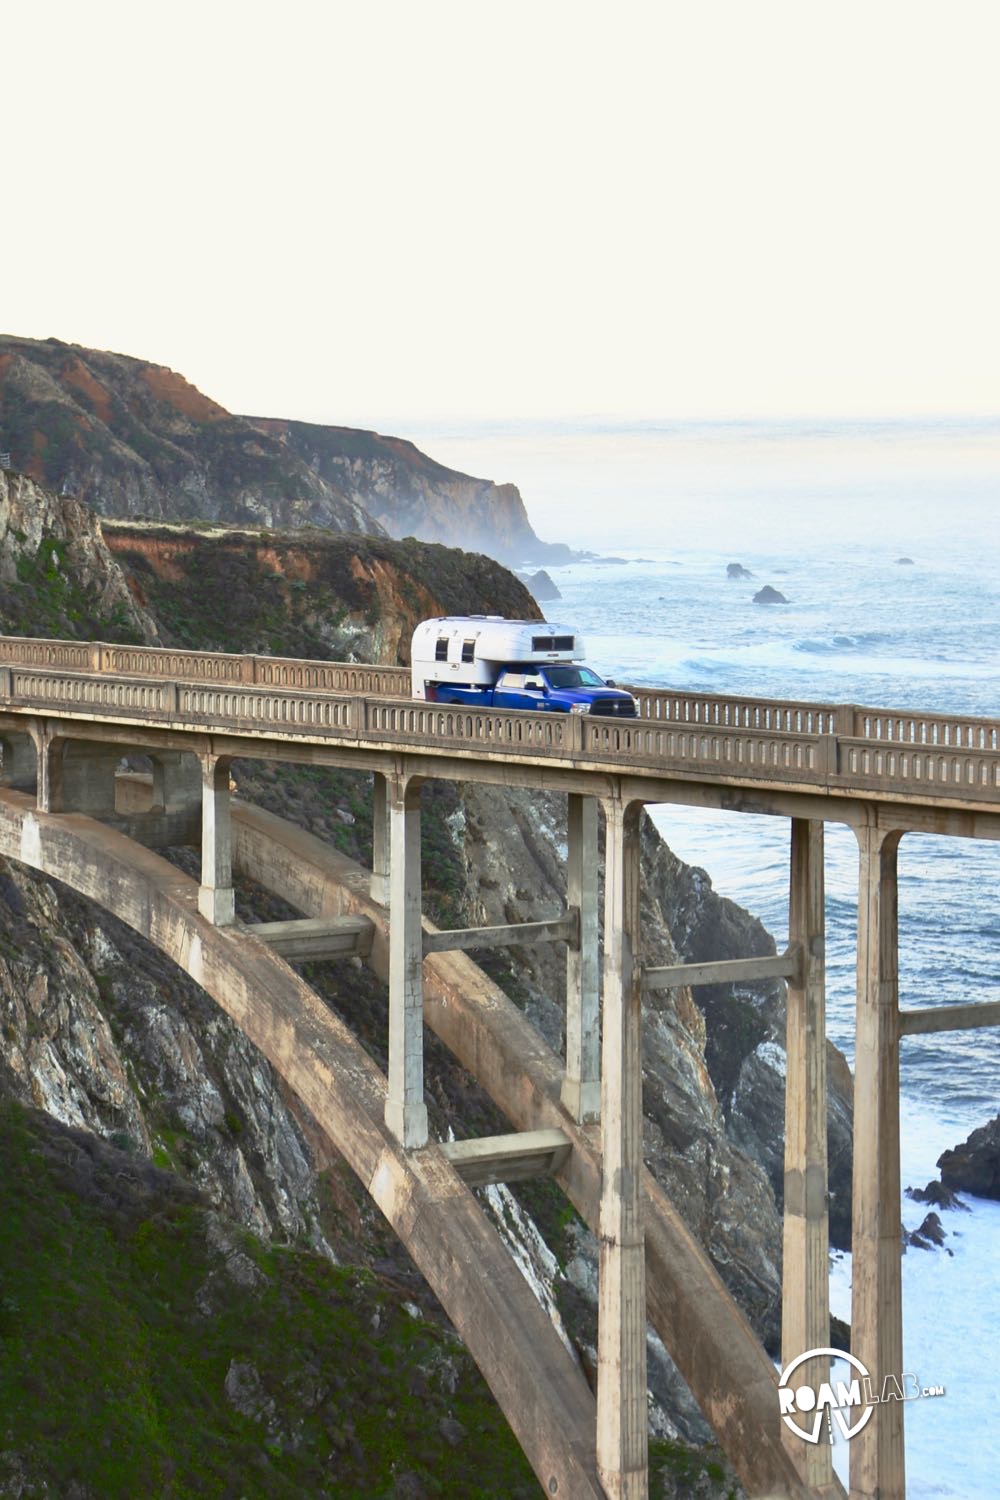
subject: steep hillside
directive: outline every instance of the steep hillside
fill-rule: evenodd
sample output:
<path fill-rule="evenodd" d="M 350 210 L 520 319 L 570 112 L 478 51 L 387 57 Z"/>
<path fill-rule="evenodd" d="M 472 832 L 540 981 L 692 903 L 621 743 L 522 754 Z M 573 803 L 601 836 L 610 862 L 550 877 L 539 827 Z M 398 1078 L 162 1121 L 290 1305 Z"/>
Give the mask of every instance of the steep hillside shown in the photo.
<path fill-rule="evenodd" d="M 9 451 L 13 466 L 62 495 L 75 495 L 102 515 L 172 520 L 201 519 L 233 524 L 288 528 L 311 525 L 337 531 L 444 541 L 513 562 L 559 558 L 567 548 L 538 542 L 516 487 L 474 478 L 444 468 L 406 441 L 348 428 L 233 415 L 170 369 L 136 358 L 48 340 L 0 336 L 0 451 Z"/>
<path fill-rule="evenodd" d="M 318 658 L 408 665 L 412 631 L 418 620 L 443 614 L 485 612 L 540 619 L 540 610 L 526 587 L 500 565 L 481 554 L 416 541 L 333 534 L 315 529 L 293 532 L 204 529 L 105 521 L 102 528 L 105 543 L 125 573 L 133 595 L 156 616 L 165 643 L 207 649 L 299 655 Z"/>

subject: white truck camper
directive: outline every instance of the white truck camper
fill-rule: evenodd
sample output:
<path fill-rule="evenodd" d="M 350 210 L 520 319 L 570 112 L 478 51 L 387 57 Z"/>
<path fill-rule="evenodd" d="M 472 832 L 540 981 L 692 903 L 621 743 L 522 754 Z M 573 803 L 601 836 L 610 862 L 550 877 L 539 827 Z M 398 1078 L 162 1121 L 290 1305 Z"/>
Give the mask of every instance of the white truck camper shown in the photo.
<path fill-rule="evenodd" d="M 414 698 L 441 704 L 461 704 L 473 708 L 497 708 L 536 712 L 561 712 L 623 717 L 636 716 L 636 699 L 601 678 L 580 660 L 584 653 L 583 639 L 573 627 L 545 621 L 510 620 L 499 616 L 441 617 L 421 622 L 414 631 L 411 648 L 411 690 Z"/>

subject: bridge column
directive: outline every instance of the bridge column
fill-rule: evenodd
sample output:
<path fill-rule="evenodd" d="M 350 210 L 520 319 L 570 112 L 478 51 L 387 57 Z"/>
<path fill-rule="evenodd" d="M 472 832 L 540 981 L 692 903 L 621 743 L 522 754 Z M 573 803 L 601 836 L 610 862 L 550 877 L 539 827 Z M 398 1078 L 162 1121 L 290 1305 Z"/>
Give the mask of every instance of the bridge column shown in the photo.
<path fill-rule="evenodd" d="M 0 751 L 2 758 L 0 769 L 0 784 L 10 788 L 23 791 L 34 790 L 36 785 L 36 756 L 34 744 L 30 734 L 11 731 L 0 736 Z"/>
<path fill-rule="evenodd" d="M 641 1188 L 642 1130 L 641 968 L 639 961 L 639 864 L 641 804 L 612 799 L 604 802 L 606 818 L 604 990 L 601 1095 L 602 1178 L 599 1223 L 600 1252 L 597 1393 L 597 1463 L 600 1479 L 610 1500 L 647 1500 L 648 1484 L 645 1262 Z"/>
<path fill-rule="evenodd" d="M 791 820 L 789 943 L 801 947 L 802 961 L 799 974 L 787 982 L 783 1285 L 782 1289 L 782 1362 L 784 1366 L 811 1348 L 830 1346 L 828 1242 L 827 1094 L 825 990 L 824 823 L 796 818 Z M 806 1443 L 782 1426 L 782 1435 L 807 1487 L 813 1492 L 833 1484 L 831 1447 L 828 1442 Z M 801 1381 L 814 1386 L 829 1379 L 830 1363 L 816 1360 L 803 1367 Z"/>
<path fill-rule="evenodd" d="M 869 1370 L 874 1391 L 880 1390 L 885 1377 L 902 1375 L 902 1317 L 899 1131 L 898 907 L 897 860 L 900 833 L 865 827 L 857 831 L 860 849 L 858 921 L 856 1052 L 854 1106 L 852 1351 Z M 853 1500 L 904 1500 L 903 1402 L 892 1400 L 877 1406 L 863 1430 L 850 1442 L 850 1494 Z"/>
<path fill-rule="evenodd" d="M 598 932 L 598 806 L 596 798 L 569 793 L 567 816 L 568 844 L 567 867 L 567 906 L 579 911 L 579 931 L 577 944 L 568 946 L 567 959 L 566 1022 L 566 1069 L 561 1092 L 562 1102 L 580 1124 L 597 1119 L 600 1113 L 600 1046 Z"/>
<path fill-rule="evenodd" d="M 423 958 L 420 827 L 420 778 L 393 775 L 388 790 L 390 837 L 389 1005 L 389 1071 L 385 1123 L 405 1148 L 423 1147 L 428 1139 L 427 1114 L 423 1090 Z"/>
<path fill-rule="evenodd" d="M 235 903 L 232 879 L 232 844 L 230 814 L 230 758 L 207 755 L 201 758 L 202 785 L 202 825 L 201 829 L 202 869 L 198 903 L 200 913 L 215 925 L 231 925 L 235 919 Z"/>
<path fill-rule="evenodd" d="M 388 906 L 390 899 L 390 859 L 391 855 L 388 777 L 376 771 L 373 775 L 373 842 L 372 875 L 370 889 L 371 898 L 383 906 Z"/>

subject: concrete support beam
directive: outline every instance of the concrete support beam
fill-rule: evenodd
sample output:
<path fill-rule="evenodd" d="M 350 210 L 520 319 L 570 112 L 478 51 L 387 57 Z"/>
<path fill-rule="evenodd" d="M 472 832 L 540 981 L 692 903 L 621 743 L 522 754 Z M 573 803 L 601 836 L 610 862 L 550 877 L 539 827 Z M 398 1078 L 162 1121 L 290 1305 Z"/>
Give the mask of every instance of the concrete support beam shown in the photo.
<path fill-rule="evenodd" d="M 30 734 L 11 731 L 0 736 L 0 785 L 23 791 L 35 790 L 37 773 L 35 748 Z"/>
<path fill-rule="evenodd" d="M 598 911 L 598 800 L 571 793 L 567 799 L 567 906 L 578 910 L 578 939 L 567 951 L 566 1030 L 566 1070 L 561 1092 L 562 1102 L 578 1124 L 598 1119 L 600 1112 L 599 930 Z"/>
<path fill-rule="evenodd" d="M 605 801 L 606 841 L 601 1125 L 602 1169 L 599 1233 L 600 1242 L 597 1395 L 597 1460 L 599 1476 L 610 1500 L 647 1500 L 648 1484 L 645 1257 L 642 1211 L 642 1124 L 641 971 L 639 961 L 640 802 Z"/>
<path fill-rule="evenodd" d="M 376 771 L 373 775 L 373 859 L 370 892 L 372 899 L 381 905 L 388 906 L 390 899 L 390 860 L 391 852 L 388 781 L 386 776 Z"/>
<path fill-rule="evenodd" d="M 185 811 L 199 805 L 202 796 L 200 768 L 198 758 L 193 754 L 170 750 L 162 750 L 151 756 L 153 780 L 152 789 L 152 807 L 170 813 Z"/>
<path fill-rule="evenodd" d="M 235 902 L 232 878 L 232 846 L 230 818 L 229 758 L 206 755 L 201 760 L 202 784 L 202 870 L 199 894 L 199 911 L 215 925 L 231 925 L 235 919 Z"/>
<path fill-rule="evenodd" d="M 798 948 L 802 959 L 787 987 L 783 1273 L 782 1280 L 782 1364 L 786 1365 L 810 1349 L 830 1346 L 828 1240 L 827 1095 L 825 990 L 824 830 L 822 822 L 793 818 L 791 828 L 789 946 Z M 807 1443 L 782 1426 L 783 1440 L 811 1492 L 827 1492 L 833 1480 L 831 1447 L 827 1442 Z M 829 1379 L 830 1361 L 815 1360 L 802 1367 L 801 1381 L 816 1388 Z"/>
<path fill-rule="evenodd" d="M 799 975 L 802 965 L 802 953 L 796 943 L 791 943 L 785 953 L 780 955 L 732 960 L 724 960 L 646 968 L 643 972 L 643 987 L 647 991 L 720 984 L 780 977 L 792 980 Z"/>
<path fill-rule="evenodd" d="M 499 947 L 524 946 L 553 941 L 575 942 L 578 929 L 578 921 L 576 912 L 570 912 L 562 917 L 544 921 L 520 923 L 491 927 L 445 930 L 423 934 L 423 954 L 451 951 L 469 951 Z"/>
<path fill-rule="evenodd" d="M 389 1009 L 389 1080 L 385 1114 L 386 1124 L 404 1147 L 417 1148 L 428 1143 L 427 1115 L 423 1089 L 423 939 L 421 918 L 422 896 L 420 830 L 420 780 L 400 775 L 393 777 L 389 788 L 390 854 Z"/>
<path fill-rule="evenodd" d="M 266 943 L 277 954 L 290 962 L 304 962 L 349 956 L 367 957 L 371 951 L 374 925 L 367 918 L 346 916 L 334 918 L 308 918 L 246 925 L 248 933 Z"/>
<path fill-rule="evenodd" d="M 976 1002 L 971 1004 L 903 1010 L 899 1011 L 899 1028 L 901 1036 L 925 1034 L 942 1031 L 972 1029 L 1000 1025 L 1000 1002 Z"/>
<path fill-rule="evenodd" d="M 559 1129 L 542 1129 L 504 1135 L 443 1143 L 440 1148 L 467 1186 L 478 1186 L 524 1180 L 546 1175 L 552 1176 L 563 1167 L 572 1145 L 567 1136 Z"/>
<path fill-rule="evenodd" d="M 874 1390 L 879 1390 L 885 1377 L 902 1373 L 902 1313 L 899 1134 L 898 916 L 897 855 L 901 834 L 872 828 L 857 830 L 860 853 L 858 915 L 857 1000 L 854 1122 L 852 1352 L 868 1367 Z M 850 1494 L 853 1500 L 905 1500 L 903 1401 L 879 1403 L 865 1427 L 850 1443 Z"/>

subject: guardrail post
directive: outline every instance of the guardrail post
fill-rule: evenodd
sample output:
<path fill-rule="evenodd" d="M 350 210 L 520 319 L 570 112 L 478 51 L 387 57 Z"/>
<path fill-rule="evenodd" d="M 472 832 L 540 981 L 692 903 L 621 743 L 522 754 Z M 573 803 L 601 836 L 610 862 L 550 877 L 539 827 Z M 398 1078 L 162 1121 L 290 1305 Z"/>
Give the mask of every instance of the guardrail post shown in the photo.
<path fill-rule="evenodd" d="M 600 1243 L 597 1396 L 597 1464 L 599 1477 L 610 1500 L 644 1500 L 648 1493 L 645 1262 L 641 1192 L 642 1128 L 641 969 L 639 962 L 639 864 L 641 803 L 605 800 L 606 842 L 604 958 L 604 1000 L 601 1109 L 602 1169 L 599 1232 Z"/>
<path fill-rule="evenodd" d="M 889 1375 L 899 1380 L 903 1370 L 900 1217 L 898 947 L 897 853 L 901 832 L 867 827 L 856 830 L 860 849 L 858 926 L 852 1249 L 853 1253 L 852 1352 L 867 1368 L 876 1392 Z M 850 1493 L 853 1500 L 903 1500 L 905 1493 L 903 1401 L 881 1402 L 850 1445 Z"/>
<path fill-rule="evenodd" d="M 579 912 L 579 935 L 577 944 L 570 944 L 567 953 L 566 1025 L 566 1069 L 561 1091 L 562 1102 L 580 1124 L 600 1117 L 600 1054 L 598 927 L 598 807 L 596 798 L 570 793 L 567 800 L 567 907 Z"/>
<path fill-rule="evenodd" d="M 242 683 L 249 684 L 255 683 L 257 679 L 257 658 L 253 655 L 244 655 L 241 657 L 240 672 L 240 679 Z"/>
<path fill-rule="evenodd" d="M 782 1304 L 782 1361 L 785 1366 L 810 1349 L 830 1346 L 827 1167 L 827 1093 L 825 991 L 824 823 L 794 817 L 791 823 L 789 946 L 798 945 L 802 958 L 798 974 L 787 981 L 785 1141 Z M 782 1426 L 782 1436 L 810 1492 L 832 1483 L 832 1458 L 829 1442 L 807 1443 Z M 802 1367 L 801 1380 L 816 1389 L 829 1378 L 829 1361 L 814 1360 Z"/>
<path fill-rule="evenodd" d="M 230 758 L 207 755 L 201 758 L 202 776 L 202 866 L 198 905 L 202 915 L 217 926 L 231 925 L 235 919 L 235 904 L 232 880 L 232 848 L 229 779 Z"/>
<path fill-rule="evenodd" d="M 420 778 L 393 775 L 389 786 L 390 847 L 389 998 L 389 1072 L 385 1119 L 388 1127 L 404 1147 L 415 1149 L 428 1143 L 427 1114 L 423 1090 L 423 941 L 421 915 Z"/>

